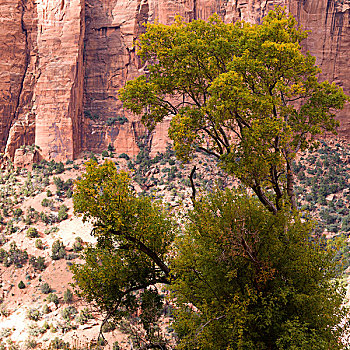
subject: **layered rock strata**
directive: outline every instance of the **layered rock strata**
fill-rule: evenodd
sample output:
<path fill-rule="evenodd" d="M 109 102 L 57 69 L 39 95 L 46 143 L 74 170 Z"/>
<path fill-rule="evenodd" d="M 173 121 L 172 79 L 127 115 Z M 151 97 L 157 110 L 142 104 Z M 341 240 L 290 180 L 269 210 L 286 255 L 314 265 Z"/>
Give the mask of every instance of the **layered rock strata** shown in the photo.
<path fill-rule="evenodd" d="M 160 0 L 3 0 L 0 6 L 0 150 L 13 158 L 19 146 L 35 144 L 39 146 L 41 156 L 48 159 L 62 160 L 74 158 L 82 150 L 102 151 L 111 143 L 119 153 L 137 154 L 138 150 L 137 142 L 145 132 L 144 126 L 133 116 L 126 113 L 118 99 L 117 91 L 126 81 L 142 74 L 142 66 L 135 53 L 135 41 L 145 28 L 143 23 L 157 21 L 167 24 L 172 23 L 175 15 L 179 14 L 189 21 L 193 19 L 206 19 L 216 12 L 227 22 L 243 19 L 247 21 L 260 23 L 264 15 L 276 5 L 285 6 L 298 20 L 303 27 L 312 31 L 303 47 L 314 55 L 323 72 L 320 78 L 335 82 L 350 94 L 349 66 L 347 62 L 350 43 L 349 0 Z M 164 150 L 167 139 L 167 122 L 157 128 L 149 139 L 153 153 Z M 348 105 L 338 116 L 341 123 L 340 134 L 350 139 L 350 110 Z"/>

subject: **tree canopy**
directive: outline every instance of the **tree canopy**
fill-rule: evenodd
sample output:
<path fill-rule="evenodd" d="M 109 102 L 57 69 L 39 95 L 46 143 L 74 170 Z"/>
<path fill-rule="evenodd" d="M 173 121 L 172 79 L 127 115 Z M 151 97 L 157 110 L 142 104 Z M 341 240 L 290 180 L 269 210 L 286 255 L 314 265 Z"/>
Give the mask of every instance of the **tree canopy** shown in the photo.
<path fill-rule="evenodd" d="M 311 237 L 312 221 L 302 220 L 297 213 L 282 211 L 272 214 L 257 200 L 244 193 L 233 190 L 217 191 L 204 197 L 183 217 L 183 225 L 177 226 L 174 222 L 174 214 L 165 210 L 162 205 L 135 193 L 126 173 L 118 171 L 111 161 L 101 165 L 91 162 L 82 177 L 76 184 L 74 195 L 75 211 L 93 224 L 93 233 L 97 238 L 97 245 L 86 248 L 83 253 L 84 263 L 71 266 L 79 295 L 96 305 L 105 316 L 104 325 L 109 319 L 132 337 L 134 345 L 139 349 L 289 349 L 344 349 L 340 340 L 349 328 L 346 319 L 348 309 L 343 305 L 346 290 L 342 285 L 336 244 L 329 245 L 321 238 Z M 173 309 L 171 321 L 176 333 L 175 339 L 160 325 L 166 306 L 160 291 L 169 287 L 168 301 Z"/>
<path fill-rule="evenodd" d="M 325 131 L 336 133 L 337 122 L 334 117 L 336 110 L 342 108 L 347 98 L 341 88 L 327 82 L 318 82 L 319 69 L 315 64 L 315 58 L 302 52 L 300 43 L 307 37 L 307 33 L 297 26 L 296 20 L 279 8 L 267 14 L 261 25 L 240 22 L 225 24 L 215 15 L 206 22 L 198 19 L 187 24 L 178 16 L 173 25 L 148 24 L 146 33 L 140 37 L 138 54 L 146 65 L 145 74 L 127 83 L 119 92 L 124 107 L 141 116 L 144 123 L 151 129 L 166 117 L 172 117 L 169 133 L 178 157 L 188 159 L 197 151 L 202 151 L 219 159 L 223 168 L 230 174 L 234 175 L 253 190 L 260 200 L 274 214 L 286 204 L 296 208 L 293 188 L 294 180 L 291 164 L 297 152 L 314 146 L 314 137 Z"/>
<path fill-rule="evenodd" d="M 277 215 L 270 213 L 257 200 L 228 190 L 211 194 L 201 200 L 189 215 L 188 225 L 176 242 L 177 254 L 171 266 L 176 278 L 171 286 L 175 307 L 174 327 L 179 337 L 178 349 L 301 349 L 305 350 L 318 349 L 341 349 L 345 346 L 338 341 L 345 333 L 346 326 L 340 324 L 347 314 L 347 309 L 341 307 L 346 293 L 339 280 L 338 262 L 335 260 L 336 246 L 328 246 L 323 239 L 311 239 L 312 222 L 304 222 L 297 216 L 281 212 Z"/>
<path fill-rule="evenodd" d="M 139 309 L 143 310 L 141 319 L 141 323 L 134 329 L 134 333 L 143 339 L 140 343 L 146 342 L 157 346 L 164 343 L 164 338 L 161 330 L 156 322 L 161 315 L 159 295 L 156 285 L 160 283 L 165 285 L 170 283 L 168 262 L 170 245 L 173 241 L 176 230 L 172 221 L 163 207 L 146 197 L 138 197 L 132 188 L 128 174 L 124 172 L 118 172 L 113 162 L 107 161 L 101 166 L 92 161 L 86 166 L 86 172 L 76 184 L 73 198 L 75 213 L 83 215 L 83 219 L 93 223 L 93 234 L 97 239 L 97 245 L 88 247 L 83 253 L 84 264 L 72 266 L 77 289 L 86 300 L 95 304 L 106 317 L 104 323 L 108 320 L 121 324 L 125 318 L 135 317 Z"/>

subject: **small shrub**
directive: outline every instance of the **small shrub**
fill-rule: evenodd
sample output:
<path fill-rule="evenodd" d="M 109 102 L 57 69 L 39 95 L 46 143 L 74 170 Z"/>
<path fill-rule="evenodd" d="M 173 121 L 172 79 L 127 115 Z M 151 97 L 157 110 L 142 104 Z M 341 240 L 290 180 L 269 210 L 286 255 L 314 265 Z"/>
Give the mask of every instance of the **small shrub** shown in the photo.
<path fill-rule="evenodd" d="M 76 322 L 82 325 L 89 321 L 88 320 L 93 318 L 93 317 L 88 308 L 83 308 L 85 309 L 81 310 L 78 316 L 76 316 Z"/>
<path fill-rule="evenodd" d="M 42 310 L 43 314 L 47 314 L 50 313 L 50 310 L 47 304 L 44 305 Z"/>
<path fill-rule="evenodd" d="M 43 257 L 39 257 L 37 258 L 33 256 L 33 257 L 30 258 L 29 263 L 35 268 L 33 269 L 41 271 L 45 270 L 46 267 L 45 262 L 45 258 Z"/>
<path fill-rule="evenodd" d="M 51 292 L 51 288 L 47 282 L 46 282 L 44 283 L 40 286 L 41 293 L 42 292 L 44 294 L 49 294 Z"/>
<path fill-rule="evenodd" d="M 23 281 L 21 280 L 18 284 L 18 288 L 20 289 L 24 289 L 25 287 L 25 285 Z"/>
<path fill-rule="evenodd" d="M 49 207 L 51 201 L 47 198 L 45 198 L 41 201 L 41 205 L 44 207 Z"/>
<path fill-rule="evenodd" d="M 125 153 L 123 153 L 119 155 L 119 158 L 122 158 L 128 160 L 131 158 Z"/>
<path fill-rule="evenodd" d="M 80 237 L 76 237 L 75 241 L 73 245 L 73 250 L 74 252 L 78 252 L 82 250 L 83 248 L 83 244 L 82 246 L 83 241 Z"/>
<path fill-rule="evenodd" d="M 25 344 L 24 344 L 26 349 L 35 349 L 37 346 L 37 342 L 36 340 L 32 338 L 28 338 L 25 342 Z"/>
<path fill-rule="evenodd" d="M 56 337 L 51 341 L 49 349 L 69 349 L 69 345 L 70 346 L 68 342 L 67 343 L 65 342 L 61 339 L 57 337 Z"/>
<path fill-rule="evenodd" d="M 47 300 L 50 304 L 50 302 L 56 303 L 54 304 L 57 305 L 59 304 L 59 300 L 58 296 L 54 293 L 50 293 L 47 298 Z"/>
<path fill-rule="evenodd" d="M 64 258 L 65 254 L 66 256 L 66 251 L 65 251 L 63 243 L 59 240 L 57 240 L 53 243 L 52 247 L 52 251 L 51 258 L 54 260 L 58 260 Z"/>
<path fill-rule="evenodd" d="M 64 204 L 60 206 L 58 213 L 58 221 L 60 222 L 67 219 L 68 217 L 68 212 L 67 214 L 68 209 L 66 205 L 65 206 Z"/>
<path fill-rule="evenodd" d="M 31 238 L 35 238 L 39 237 L 39 235 L 37 229 L 33 227 L 30 227 L 27 231 L 27 236 Z"/>
<path fill-rule="evenodd" d="M 113 347 L 112 350 L 121 350 L 121 349 L 118 342 L 117 341 L 113 343 Z"/>
<path fill-rule="evenodd" d="M 67 288 L 65 292 L 64 293 L 63 299 L 65 303 L 69 303 L 71 302 L 73 298 L 73 294 L 71 290 Z"/>
<path fill-rule="evenodd" d="M 77 314 L 77 309 L 73 306 L 69 306 L 65 308 L 61 311 L 62 318 L 63 317 L 65 319 L 70 319 L 73 315 Z"/>
<path fill-rule="evenodd" d="M 44 246 L 43 247 L 43 243 L 41 239 L 36 239 L 35 243 L 35 247 L 38 249 L 42 250 Z"/>
<path fill-rule="evenodd" d="M 107 321 L 102 327 L 102 332 L 106 333 L 108 332 L 112 332 L 116 327 L 114 323 L 112 322 Z"/>
<path fill-rule="evenodd" d="M 29 309 L 26 314 L 26 318 L 30 320 L 37 321 L 40 319 L 40 313 L 38 309 Z"/>

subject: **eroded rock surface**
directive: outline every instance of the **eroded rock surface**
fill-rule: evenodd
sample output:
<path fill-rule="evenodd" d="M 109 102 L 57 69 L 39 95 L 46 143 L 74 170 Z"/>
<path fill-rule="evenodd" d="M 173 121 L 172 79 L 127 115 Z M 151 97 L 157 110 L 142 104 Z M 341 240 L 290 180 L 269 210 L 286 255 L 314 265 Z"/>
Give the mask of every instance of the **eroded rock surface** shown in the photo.
<path fill-rule="evenodd" d="M 145 128 L 136 118 L 124 111 L 116 93 L 127 81 L 142 73 L 142 66 L 135 53 L 135 40 L 145 30 L 144 22 L 157 20 L 162 23 L 170 24 L 178 13 L 187 20 L 207 18 L 216 12 L 227 22 L 243 19 L 247 21 L 260 23 L 264 15 L 276 5 L 285 6 L 311 34 L 304 44 L 305 49 L 315 56 L 323 71 L 320 79 L 328 79 L 343 87 L 346 93 L 350 93 L 350 84 L 348 59 L 350 36 L 349 0 L 174 0 L 53 0 L 3 0 L 0 6 L 0 150 L 12 157 L 19 146 L 35 144 L 40 147 L 41 156 L 50 159 L 61 160 L 74 158 L 81 150 L 102 151 L 111 143 L 119 153 L 137 154 L 139 137 L 145 133 Z M 150 139 L 153 154 L 163 150 L 167 141 L 167 123 L 156 128 Z M 348 105 L 338 116 L 341 123 L 340 134 L 350 139 L 350 109 Z"/>

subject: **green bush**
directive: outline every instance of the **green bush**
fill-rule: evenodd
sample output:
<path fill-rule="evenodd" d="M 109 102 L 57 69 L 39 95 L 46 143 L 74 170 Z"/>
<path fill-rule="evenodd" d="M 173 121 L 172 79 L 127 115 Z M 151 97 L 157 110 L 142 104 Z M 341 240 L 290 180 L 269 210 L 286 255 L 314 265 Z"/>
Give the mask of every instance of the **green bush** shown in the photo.
<path fill-rule="evenodd" d="M 89 321 L 88 320 L 93 318 L 93 317 L 88 308 L 84 308 L 84 309 L 80 311 L 79 315 L 75 317 L 76 322 L 82 325 Z"/>
<path fill-rule="evenodd" d="M 35 243 L 35 247 L 38 249 L 42 250 L 44 246 L 43 247 L 43 243 L 41 239 L 36 239 Z"/>
<path fill-rule="evenodd" d="M 123 153 L 119 155 L 119 158 L 122 158 L 128 160 L 131 158 L 125 153 Z"/>
<path fill-rule="evenodd" d="M 77 309 L 73 306 L 69 306 L 65 308 L 61 311 L 61 312 L 62 317 L 65 319 L 70 319 L 71 317 L 72 316 L 77 314 Z"/>
<path fill-rule="evenodd" d="M 47 301 L 50 302 L 52 302 L 56 304 L 57 305 L 59 304 L 59 300 L 58 296 L 54 293 L 50 293 L 47 297 Z"/>
<path fill-rule="evenodd" d="M 37 321 L 40 319 L 40 313 L 38 309 L 33 309 L 35 308 L 27 310 L 26 317 L 26 318 L 30 320 Z"/>
<path fill-rule="evenodd" d="M 73 251 L 77 253 L 78 252 L 82 250 L 83 248 L 83 241 L 80 237 L 76 237 L 75 241 L 73 245 Z"/>
<path fill-rule="evenodd" d="M 68 342 L 65 342 L 61 339 L 57 337 L 53 339 L 50 344 L 49 350 L 58 349 L 69 349 L 70 345 Z"/>
<path fill-rule="evenodd" d="M 51 288 L 47 282 L 46 282 L 44 283 L 40 286 L 41 293 L 42 292 L 44 294 L 49 294 L 51 292 Z"/>
<path fill-rule="evenodd" d="M 25 287 L 25 285 L 23 281 L 20 281 L 18 284 L 18 288 L 20 289 L 24 289 Z"/>
<path fill-rule="evenodd" d="M 39 257 L 35 257 L 33 256 L 29 259 L 29 263 L 35 268 L 33 269 L 41 271 L 45 270 L 46 267 L 45 262 L 45 258 L 40 256 Z"/>
<path fill-rule="evenodd" d="M 64 293 L 63 299 L 65 303 L 69 303 L 71 302 L 73 298 L 73 294 L 71 290 L 67 288 L 65 292 Z"/>
<path fill-rule="evenodd" d="M 67 214 L 68 209 L 66 205 L 65 206 L 64 204 L 60 206 L 58 213 L 58 221 L 60 222 L 67 219 L 68 217 L 68 212 Z"/>
<path fill-rule="evenodd" d="M 37 229 L 34 227 L 30 227 L 27 231 L 27 237 L 34 238 L 40 237 L 39 236 Z"/>
<path fill-rule="evenodd" d="M 51 257 L 53 260 L 57 260 L 61 259 L 65 257 L 66 253 L 63 243 L 59 240 L 57 240 L 53 243 L 52 248 L 52 252 Z"/>

